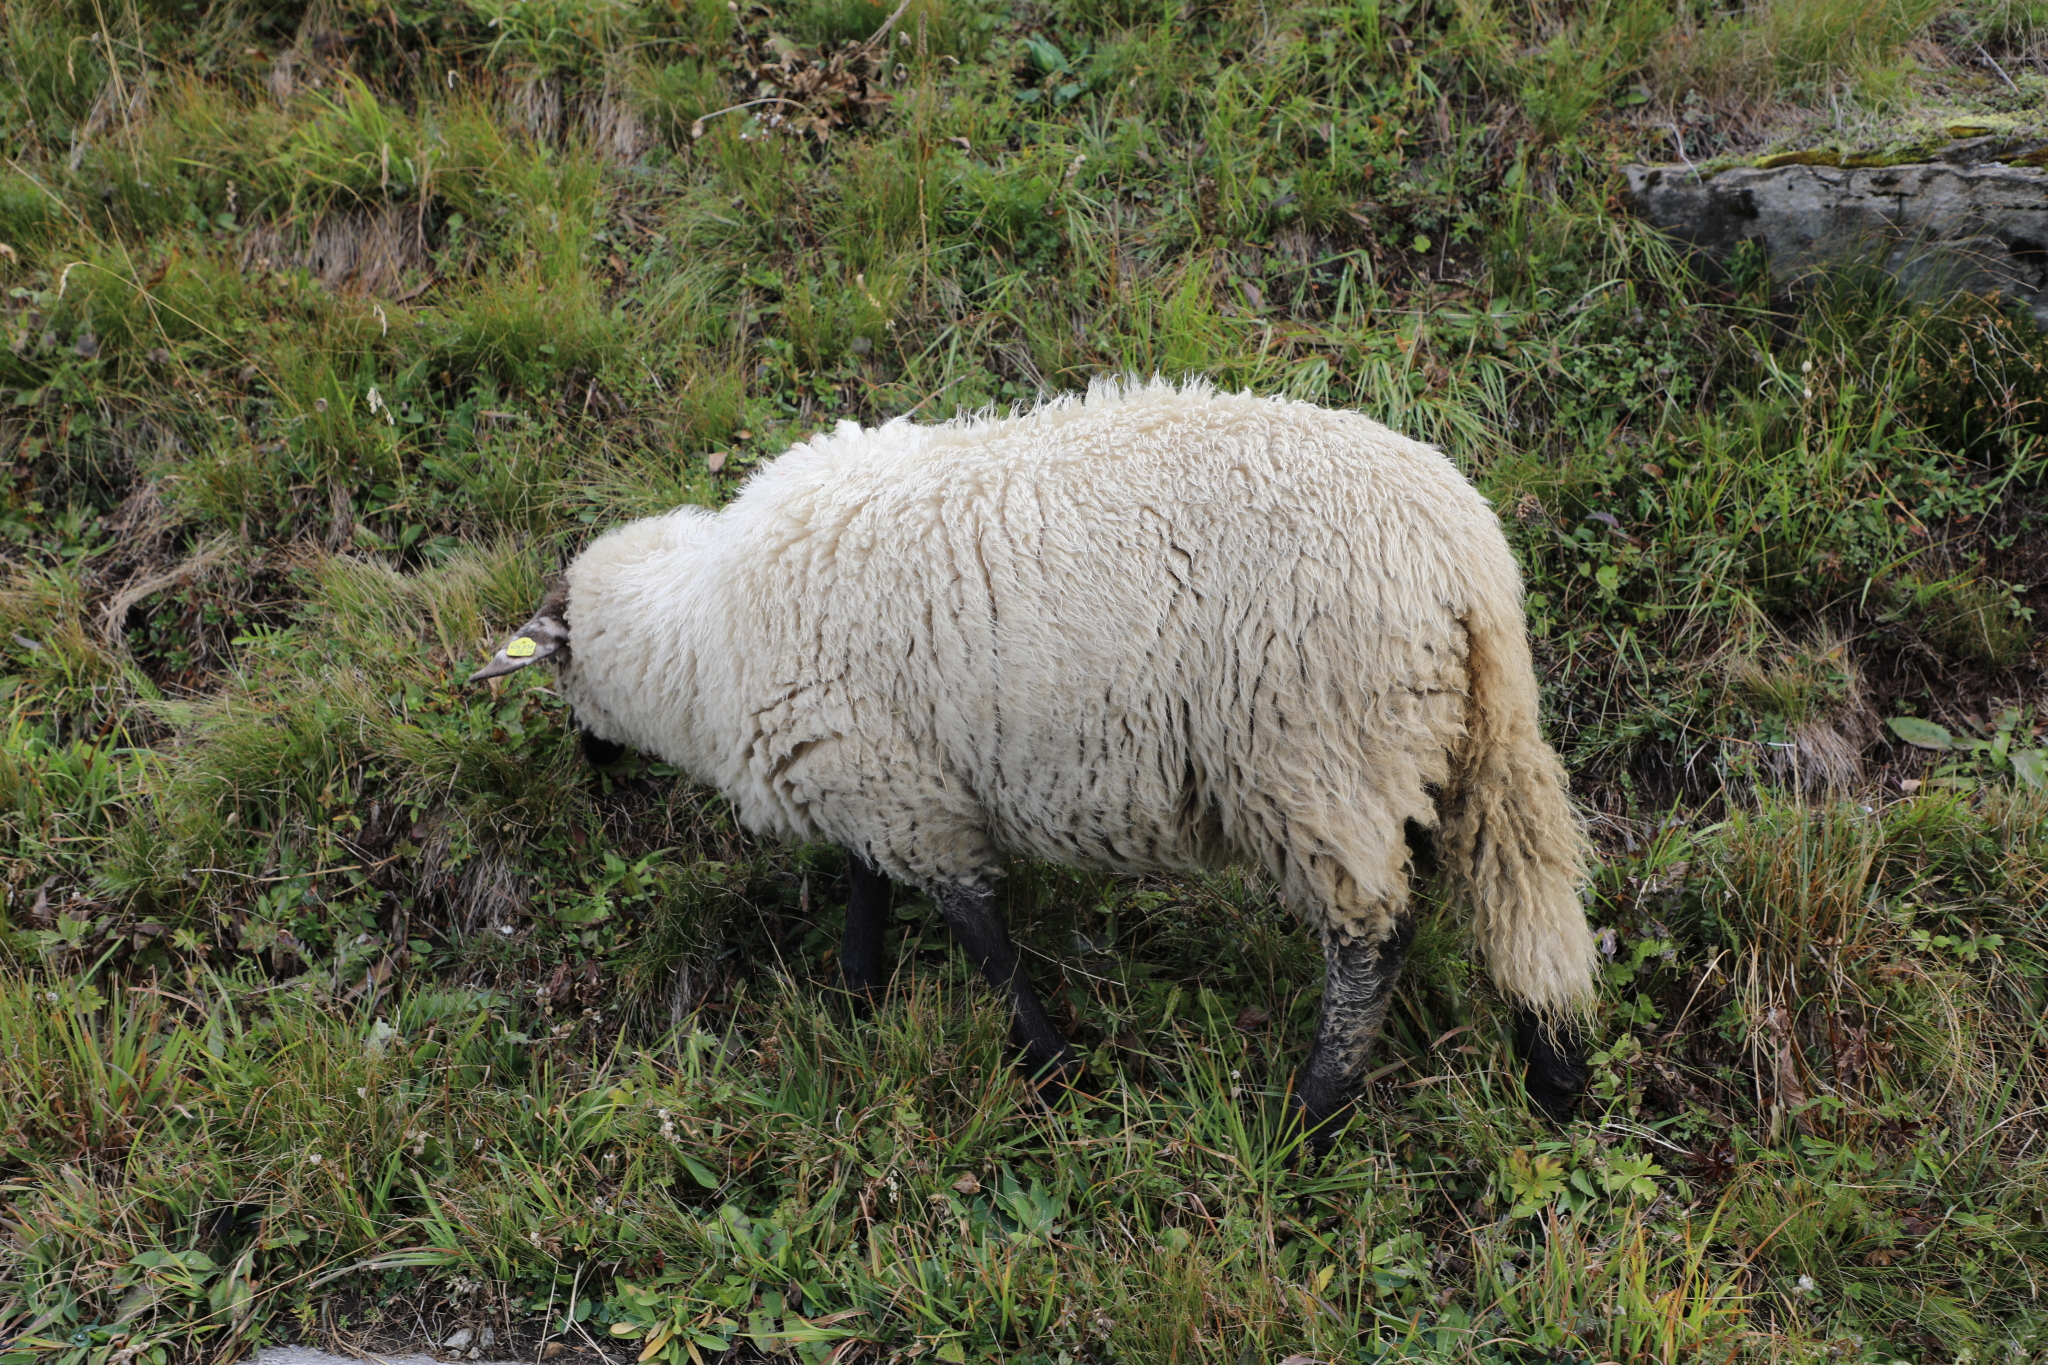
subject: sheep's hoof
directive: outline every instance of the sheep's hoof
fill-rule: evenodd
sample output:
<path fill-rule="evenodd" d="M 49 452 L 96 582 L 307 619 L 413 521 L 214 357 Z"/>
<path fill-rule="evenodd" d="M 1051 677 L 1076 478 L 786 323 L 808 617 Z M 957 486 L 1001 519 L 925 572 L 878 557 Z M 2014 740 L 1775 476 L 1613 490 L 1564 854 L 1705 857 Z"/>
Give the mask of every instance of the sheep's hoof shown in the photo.
<path fill-rule="evenodd" d="M 1307 1105 L 1296 1101 L 1290 1108 L 1291 1122 L 1285 1134 L 1291 1141 L 1299 1134 L 1299 1152 L 1305 1155 L 1310 1153 L 1319 1158 L 1327 1155 L 1334 1146 L 1337 1138 L 1344 1129 L 1353 1110 L 1348 1103 L 1328 1112 L 1312 1112 Z"/>
<path fill-rule="evenodd" d="M 1525 1092 L 1532 1105 L 1549 1120 L 1561 1126 L 1568 1124 L 1575 1116 L 1578 1094 L 1574 1091 L 1564 1091 L 1540 1084 L 1532 1078 L 1525 1086 Z"/>
<path fill-rule="evenodd" d="M 870 1017 L 883 998 L 886 984 L 881 981 L 850 977 L 842 972 L 840 980 L 840 993 L 846 1000 L 857 1017 L 864 1018 Z"/>
<path fill-rule="evenodd" d="M 1085 1070 L 1085 1063 L 1075 1054 L 1069 1052 L 1048 1061 L 1026 1053 L 1021 1063 L 1027 1082 L 1036 1096 L 1043 1101 L 1077 1088 Z"/>

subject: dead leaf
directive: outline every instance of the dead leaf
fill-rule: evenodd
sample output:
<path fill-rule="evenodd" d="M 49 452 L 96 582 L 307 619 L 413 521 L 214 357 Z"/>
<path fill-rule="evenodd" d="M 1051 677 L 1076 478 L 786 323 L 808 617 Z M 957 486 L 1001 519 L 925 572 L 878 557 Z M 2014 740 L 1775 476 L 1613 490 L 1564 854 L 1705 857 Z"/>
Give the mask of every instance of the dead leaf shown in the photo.
<path fill-rule="evenodd" d="M 981 1192 L 982 1187 L 978 1179 L 971 1171 L 962 1175 L 952 1183 L 952 1188 L 964 1195 L 973 1195 Z"/>
<path fill-rule="evenodd" d="M 807 49 L 764 26 L 772 15 L 757 5 L 745 13 L 736 55 L 747 100 L 733 109 L 754 107 L 764 128 L 808 131 L 822 143 L 838 128 L 875 122 L 894 98 L 883 86 L 890 72 L 888 36 L 897 14 L 866 42 L 847 41 L 835 52 Z M 701 136 L 703 118 L 692 125 L 692 138 Z"/>
<path fill-rule="evenodd" d="M 720 470 L 725 468 L 725 452 L 721 450 L 715 450 L 704 457 L 704 467 L 715 474 Z"/>
<path fill-rule="evenodd" d="M 1868 1029 L 1864 1027 L 1850 1027 L 1840 1031 L 1831 1030 L 1831 1046 L 1834 1052 L 1833 1066 L 1839 1079 L 1851 1083 L 1871 1067 L 1871 1049 Z"/>

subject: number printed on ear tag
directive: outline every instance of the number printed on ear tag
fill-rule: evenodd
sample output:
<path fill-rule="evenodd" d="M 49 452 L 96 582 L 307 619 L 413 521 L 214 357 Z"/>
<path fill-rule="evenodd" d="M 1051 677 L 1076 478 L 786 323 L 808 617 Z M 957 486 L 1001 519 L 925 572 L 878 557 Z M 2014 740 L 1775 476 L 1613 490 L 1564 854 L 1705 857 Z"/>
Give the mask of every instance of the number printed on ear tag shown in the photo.
<path fill-rule="evenodd" d="M 531 637 L 519 636 L 510 641 L 505 647 L 504 652 L 508 658 L 525 658 L 533 655 L 537 648 L 536 643 Z"/>

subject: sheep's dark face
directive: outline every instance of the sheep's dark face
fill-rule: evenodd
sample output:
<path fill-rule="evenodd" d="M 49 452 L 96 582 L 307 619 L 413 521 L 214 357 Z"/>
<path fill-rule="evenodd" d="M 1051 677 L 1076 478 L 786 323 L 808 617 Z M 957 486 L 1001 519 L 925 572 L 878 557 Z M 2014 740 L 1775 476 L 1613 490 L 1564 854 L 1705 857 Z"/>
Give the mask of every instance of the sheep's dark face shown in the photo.
<path fill-rule="evenodd" d="M 551 657 L 559 663 L 567 661 L 570 634 L 568 623 L 568 590 L 566 581 L 560 581 L 550 590 L 530 620 L 515 633 L 486 666 L 469 677 L 469 684 L 506 675 L 521 668 Z"/>

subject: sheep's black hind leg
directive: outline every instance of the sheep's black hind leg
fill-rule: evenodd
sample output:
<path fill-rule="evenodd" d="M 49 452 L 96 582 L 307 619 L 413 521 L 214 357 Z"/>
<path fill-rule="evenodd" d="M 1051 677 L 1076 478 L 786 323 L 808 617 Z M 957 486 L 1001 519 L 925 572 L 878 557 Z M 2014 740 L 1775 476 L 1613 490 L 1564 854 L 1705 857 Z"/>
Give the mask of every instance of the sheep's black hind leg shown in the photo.
<path fill-rule="evenodd" d="M 843 986 L 858 999 L 871 1004 L 886 984 L 884 965 L 885 938 L 893 888 L 888 878 L 857 852 L 848 851 L 848 867 L 850 889 L 840 953 L 840 969 Z"/>
<path fill-rule="evenodd" d="M 1532 1104 L 1553 1121 L 1562 1124 L 1571 1120 L 1578 1097 L 1588 1079 L 1583 1035 L 1567 1023 L 1551 1028 L 1544 1027 L 1533 1010 L 1519 1006 L 1514 1016 L 1518 1055 L 1527 1063 L 1525 1089 Z"/>
<path fill-rule="evenodd" d="M 937 897 L 944 918 L 971 961 L 980 969 L 988 982 L 1011 1006 L 1013 1040 L 1023 1048 L 1034 1074 L 1050 1071 L 1063 1077 L 1079 1071 L 1079 1061 L 1048 1019 L 1020 962 L 996 905 L 992 888 L 941 888 Z"/>
<path fill-rule="evenodd" d="M 1403 915 L 1384 939 L 1325 940 L 1326 982 L 1316 1037 L 1297 1095 L 1310 1140 L 1318 1149 L 1327 1149 L 1364 1077 L 1372 1045 L 1381 1028 L 1414 933 L 1413 917 Z"/>

